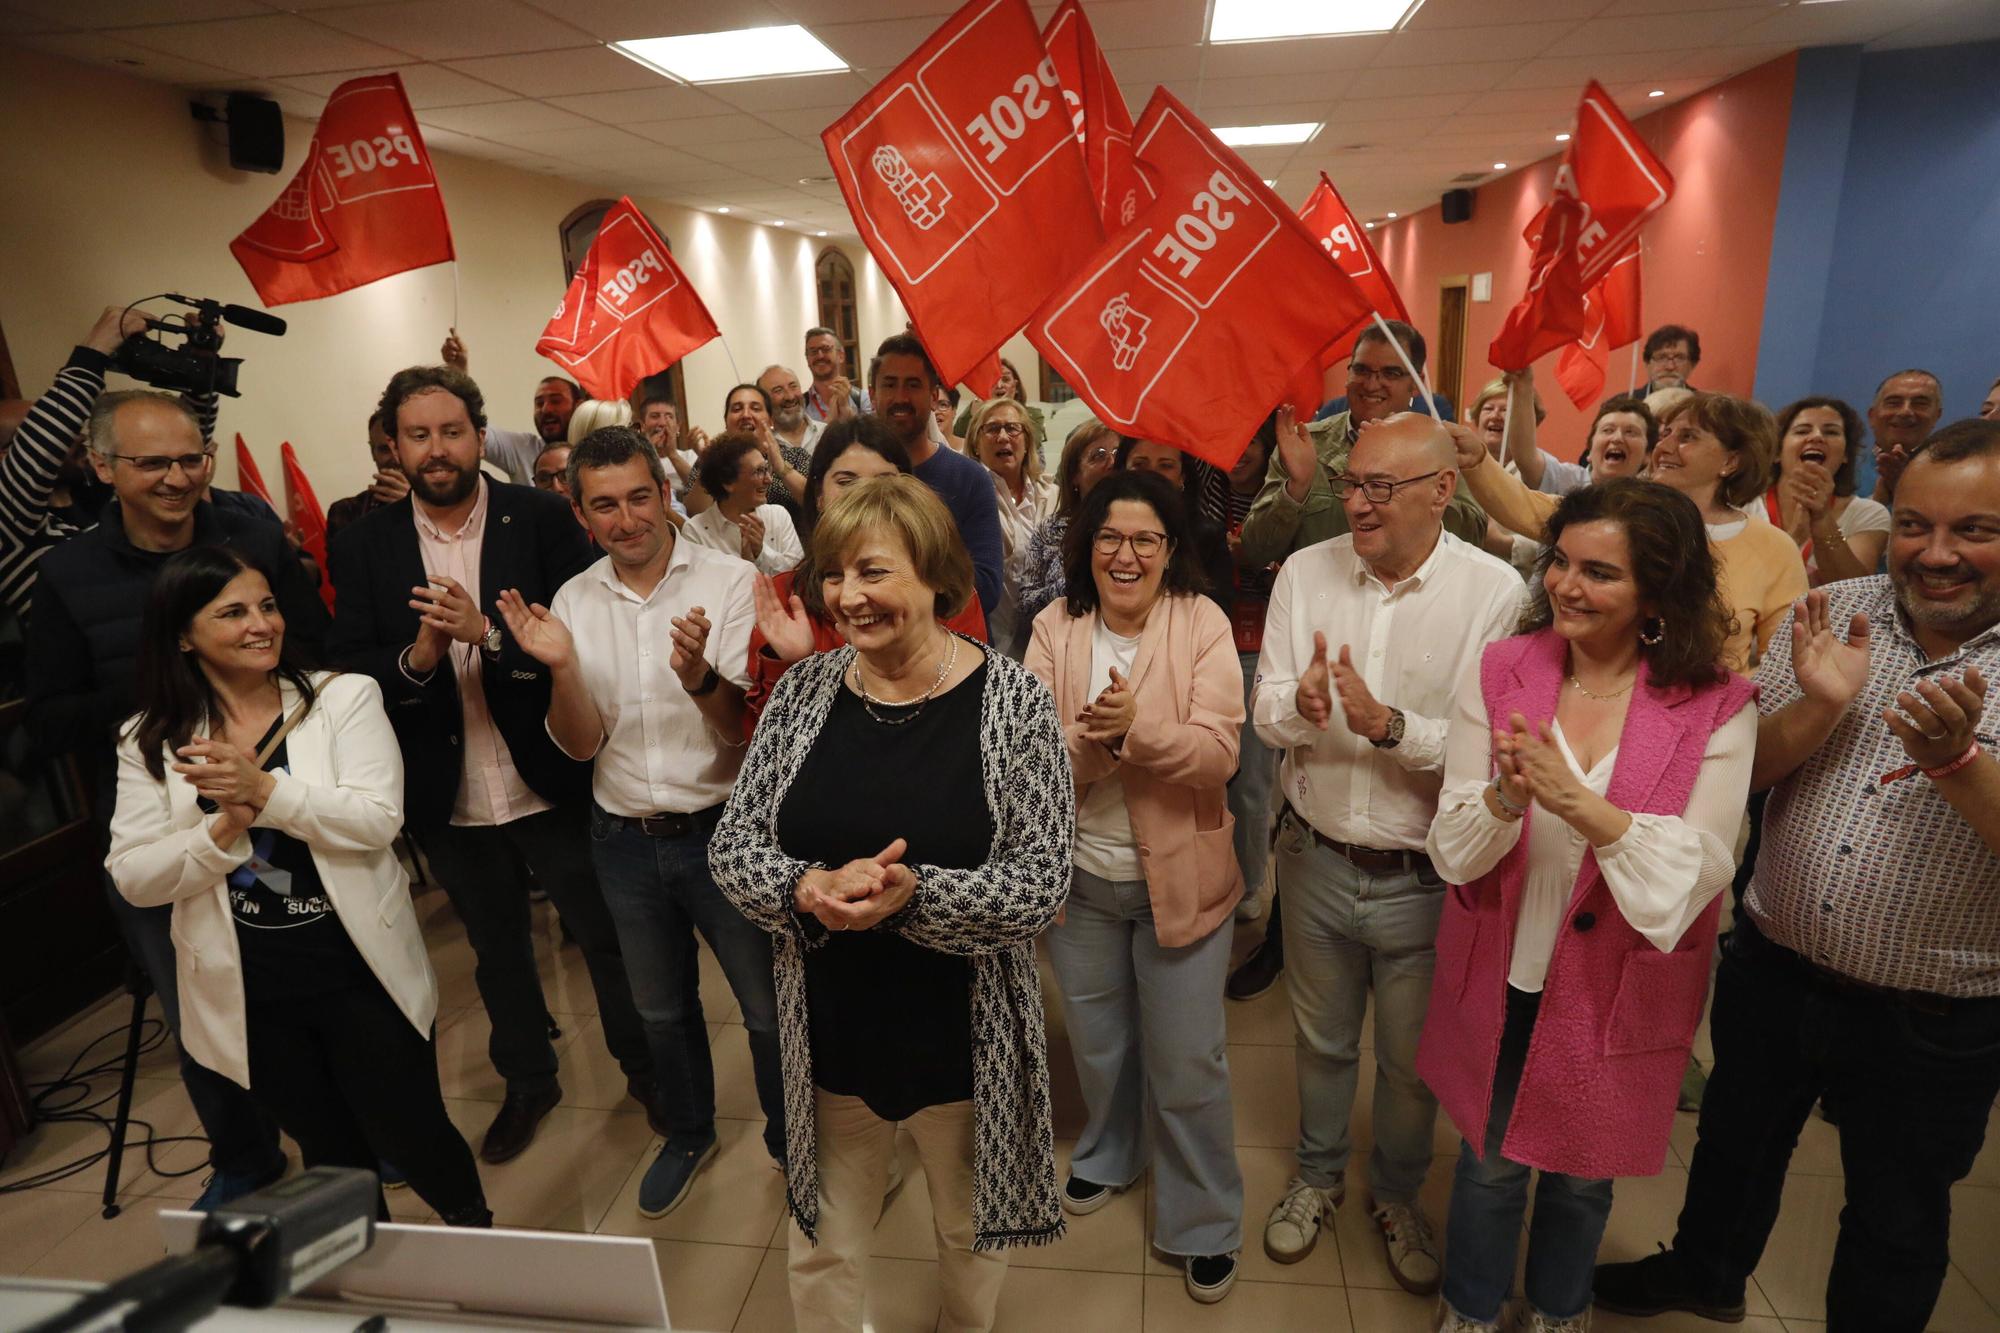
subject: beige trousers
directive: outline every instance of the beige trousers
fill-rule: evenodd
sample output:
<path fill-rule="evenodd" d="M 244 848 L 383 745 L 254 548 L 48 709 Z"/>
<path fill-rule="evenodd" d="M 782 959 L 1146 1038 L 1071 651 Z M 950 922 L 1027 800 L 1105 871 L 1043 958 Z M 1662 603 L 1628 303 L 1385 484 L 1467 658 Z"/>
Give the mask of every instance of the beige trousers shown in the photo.
<path fill-rule="evenodd" d="M 818 1245 L 810 1244 L 795 1223 L 791 1223 L 788 1262 L 790 1291 L 798 1333 L 858 1333 L 863 1328 L 864 1276 L 873 1232 L 880 1215 L 897 1125 L 877 1117 L 860 1099 L 815 1090 L 819 1189 Z M 903 1122 L 915 1143 L 928 1185 L 939 1259 L 942 1314 L 939 1333 L 981 1333 L 992 1328 L 1007 1263 L 1003 1252 L 975 1252 L 972 1209 L 974 1140 L 972 1102 L 964 1101 L 926 1108 Z"/>

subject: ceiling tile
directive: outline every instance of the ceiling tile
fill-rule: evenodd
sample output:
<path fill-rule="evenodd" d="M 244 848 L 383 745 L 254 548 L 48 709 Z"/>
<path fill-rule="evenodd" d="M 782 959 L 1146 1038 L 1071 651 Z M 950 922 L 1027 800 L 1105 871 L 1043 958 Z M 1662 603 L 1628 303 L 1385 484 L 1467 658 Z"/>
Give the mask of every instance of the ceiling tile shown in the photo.
<path fill-rule="evenodd" d="M 570 112 L 536 101 L 518 99 L 468 106 L 436 109 L 419 114 L 419 121 L 482 138 L 508 140 L 517 133 L 538 132 L 591 126 L 591 122 Z"/>
<path fill-rule="evenodd" d="M 1500 15 L 1493 0 L 1424 0 L 1423 4 L 1404 26 L 1405 31 L 1422 32 L 1492 23 Z M 1533 0 L 1530 4 L 1518 0 L 1507 9 L 1519 11 L 1523 20 L 1583 20 L 1602 12 L 1611 0 Z M 1655 12 L 1673 0 L 1651 0 L 1653 8 L 1645 12 Z M 1760 3 L 1770 3 L 1774 0 L 1759 0 Z"/>
<path fill-rule="evenodd" d="M 838 104 L 759 112 L 757 118 L 777 129 L 795 137 L 817 140 L 822 131 L 845 114 L 851 108 L 852 102 Z"/>
<path fill-rule="evenodd" d="M 1135 48 L 1106 54 L 1116 79 L 1123 83 L 1140 83 L 1149 85 L 1169 80 L 1194 79 L 1199 73 L 1202 57 L 1202 48 L 1194 46 Z"/>
<path fill-rule="evenodd" d="M 621 128 L 656 143 L 687 147 L 698 152 L 703 148 L 777 141 L 791 143 L 792 137 L 759 119 L 741 112 L 645 122 L 620 121 Z"/>
<path fill-rule="evenodd" d="M 434 108 L 489 103 L 507 96 L 507 91 L 439 65 L 411 64 L 386 71 L 379 69 L 344 71 L 296 77 L 284 81 L 288 86 L 325 96 L 348 80 L 382 72 L 393 72 L 401 78 L 412 108 L 420 112 Z"/>
<path fill-rule="evenodd" d="M 852 66 L 894 67 L 912 54 L 930 33 L 924 23 L 890 19 L 861 22 L 816 25 L 811 29 L 812 33 Z"/>
<path fill-rule="evenodd" d="M 1232 124 L 1267 123 L 1275 121 L 1319 120 L 1331 102 L 1330 98 L 1312 98 L 1314 89 L 1298 82 L 1239 77 L 1203 80 L 1193 100 L 1208 123 L 1213 124 L 1225 118 Z M 1291 112 L 1284 116 L 1259 117 L 1246 114 L 1243 107 L 1291 107 Z M 1135 101 L 1131 107 L 1136 119 L 1143 105 Z"/>
<path fill-rule="evenodd" d="M 1404 95 L 1422 93 L 1435 86 L 1436 80 L 1417 67 L 1369 68 L 1352 71 L 1340 78 L 1338 92 L 1344 98 Z M 1452 88 L 1468 92 L 1484 92 L 1497 87 L 1504 78 L 1516 68 L 1515 62 L 1496 61 L 1451 66 L 1449 83 Z"/>
<path fill-rule="evenodd" d="M 685 116 L 729 113 L 729 107 L 703 92 L 656 76 L 652 86 L 636 89 L 546 98 L 550 104 L 605 123 L 618 124 L 672 119 Z"/>
<path fill-rule="evenodd" d="M 1663 59 L 1658 71 L 1665 77 L 1722 79 L 1755 67 L 1785 54 L 1793 48 L 1786 46 L 1725 45 L 1708 50 L 1686 52 L 1673 59 Z"/>
<path fill-rule="evenodd" d="M 526 152 L 557 158 L 603 160 L 609 156 L 670 151 L 611 126 L 585 124 L 580 126 L 560 129 L 524 130 L 482 136 Z"/>
<path fill-rule="evenodd" d="M 918 36 L 911 44 L 912 49 L 959 7 L 953 0 L 868 0 L 868 13 L 876 17 L 914 20 L 928 18 L 929 23 L 917 23 Z M 855 0 L 775 0 L 776 5 L 788 16 L 788 20 L 810 26 L 843 22 L 855 18 Z M 1091 11 L 1094 20 L 1101 6 L 1093 4 Z"/>
<path fill-rule="evenodd" d="M 229 69 L 203 61 L 155 51 L 104 34 L 75 32 L 57 33 L 51 32 L 12 38 L 18 45 L 91 64 L 102 65 L 138 78 L 184 86 L 220 86 L 243 81 L 248 71 Z M 226 58 L 226 52 L 210 53 L 217 58 Z"/>
<path fill-rule="evenodd" d="M 603 46 L 594 46 L 448 62 L 448 67 L 504 88 L 522 96 L 539 97 L 582 94 L 659 86 L 663 76 Z"/>
<path fill-rule="evenodd" d="M 1121 49 L 1158 47 L 1164 45 L 1195 45 L 1203 39 L 1202 18 L 1204 5 L 1186 0 L 1093 0 L 1087 7 L 1087 13 L 1101 48 L 1114 54 Z"/>
<path fill-rule="evenodd" d="M 1194 48 L 1201 52 L 1200 71 L 1204 78 L 1245 77 L 1284 75 L 1316 76 L 1324 73 L 1330 75 L 1329 83 L 1339 83 L 1342 72 L 1360 68 L 1379 56 L 1392 39 L 1386 35 L 1352 35 L 1265 42 L 1233 43 Z M 1286 95 L 1311 96 L 1316 88 Z M 1316 78 L 1299 81 L 1317 83 Z"/>
<path fill-rule="evenodd" d="M 1674 12 L 1731 9 L 1768 12 L 1795 5 L 1799 0 L 1609 0 L 1596 17 L 1613 18 L 1628 16 L 1652 16 L 1668 11 Z"/>
<path fill-rule="evenodd" d="M 2000 39 L 2000 9 L 1987 0 L 1957 0 L 1941 6 L 1912 23 L 1868 43 L 1868 50 L 1898 49 L 1916 46 L 1963 44 Z"/>
<path fill-rule="evenodd" d="M 1594 19 L 1577 26 L 1540 53 L 1549 57 L 1596 56 L 1697 48 L 1722 41 L 1758 22 L 1755 11 L 1735 9 Z"/>
<path fill-rule="evenodd" d="M 157 23 L 166 18 L 181 22 L 270 14 L 270 7 L 256 0 L 175 0 L 170 9 L 155 0 L 8 0 L 7 10 L 38 21 L 38 25 L 65 28 L 100 29 Z"/>
<path fill-rule="evenodd" d="M 1498 60 L 1523 60 L 1535 57 L 1574 26 L 1563 22 L 1535 22 L 1417 32 L 1407 31 L 1392 36 L 1374 63 L 1381 67 L 1418 66 L 1424 67 Z M 1433 77 L 1442 83 L 1448 77 L 1439 73 Z"/>
<path fill-rule="evenodd" d="M 333 28 L 432 60 L 472 58 L 588 45 L 595 41 L 590 34 L 516 0 L 404 0 L 400 3 L 367 5 L 317 13 L 315 19 Z"/>
<path fill-rule="evenodd" d="M 1642 54 L 1548 57 L 1523 63 L 1502 81 L 1502 90 L 1529 89 L 1565 90 L 1571 110 L 1587 84 L 1592 78 L 1606 84 L 1647 77 L 1660 72 L 1664 63 L 1659 57 Z"/>
<path fill-rule="evenodd" d="M 292 15 L 273 15 L 115 30 L 106 35 L 157 51 L 204 63 L 214 61 L 268 78 L 399 64 L 407 58 L 399 51 L 339 33 Z"/>
<path fill-rule="evenodd" d="M 852 72 L 798 76 L 704 85 L 702 90 L 737 109 L 755 113 L 838 104 L 850 106 L 870 90 L 871 84 Z"/>
<path fill-rule="evenodd" d="M 612 41 L 776 25 L 793 21 L 777 5 L 759 0 L 527 0 L 536 7 L 605 41 Z"/>

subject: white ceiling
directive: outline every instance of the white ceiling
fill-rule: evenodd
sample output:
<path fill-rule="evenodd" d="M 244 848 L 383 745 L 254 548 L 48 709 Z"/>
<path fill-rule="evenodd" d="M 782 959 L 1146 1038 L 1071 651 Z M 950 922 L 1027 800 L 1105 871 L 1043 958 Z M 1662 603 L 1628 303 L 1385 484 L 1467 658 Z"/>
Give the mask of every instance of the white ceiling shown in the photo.
<path fill-rule="evenodd" d="M 432 147 L 573 179 L 597 192 L 635 193 L 836 234 L 853 231 L 817 136 L 956 8 L 951 0 L 422 0 L 357 4 L 342 0 L 0 0 L 0 39 L 189 88 L 260 90 L 310 121 L 339 82 L 368 72 L 398 71 Z M 1653 110 L 1797 47 L 1845 43 L 1916 47 L 2000 37 L 2000 4 L 1979 0 L 1427 0 L 1398 33 L 1213 46 L 1202 43 L 1207 0 L 1087 0 L 1086 9 L 1137 116 L 1157 82 L 1166 86 L 1214 126 L 1312 120 L 1326 127 L 1302 146 L 1242 150 L 1245 158 L 1296 203 L 1326 169 L 1360 216 L 1416 210 L 1468 172 L 1487 179 L 1495 162 L 1526 163 L 1552 153 L 1586 79 L 1598 78 L 1630 113 Z M 605 41 L 800 22 L 855 67 L 853 72 L 693 87 L 677 84 L 605 48 Z M 1044 21 L 1055 5 L 1033 5 Z"/>

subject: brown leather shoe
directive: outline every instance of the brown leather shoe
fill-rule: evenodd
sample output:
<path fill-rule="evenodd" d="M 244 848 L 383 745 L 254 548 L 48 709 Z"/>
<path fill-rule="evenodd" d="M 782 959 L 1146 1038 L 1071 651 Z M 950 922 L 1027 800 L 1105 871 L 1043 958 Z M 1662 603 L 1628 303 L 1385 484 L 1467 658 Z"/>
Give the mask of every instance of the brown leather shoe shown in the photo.
<path fill-rule="evenodd" d="M 517 1156 L 529 1146 L 542 1119 L 559 1104 L 562 1094 L 559 1086 L 552 1086 L 544 1093 L 518 1093 L 510 1089 L 482 1142 L 479 1157 L 488 1164 L 501 1164 Z"/>

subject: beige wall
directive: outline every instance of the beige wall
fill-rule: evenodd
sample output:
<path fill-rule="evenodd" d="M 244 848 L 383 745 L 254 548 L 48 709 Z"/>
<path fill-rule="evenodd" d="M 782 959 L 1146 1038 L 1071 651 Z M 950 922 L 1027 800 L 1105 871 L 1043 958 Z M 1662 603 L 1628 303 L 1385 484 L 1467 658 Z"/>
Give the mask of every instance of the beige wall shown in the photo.
<path fill-rule="evenodd" d="M 296 169 L 314 126 L 288 121 L 286 167 L 277 177 L 234 172 L 176 89 L 13 47 L 0 46 L 0 80 L 10 108 L 0 140 L 0 175 L 10 198 L 0 209 L 0 322 L 26 395 L 38 394 L 103 307 L 166 290 L 251 306 L 259 303 L 227 244 L 271 202 Z M 532 350 L 564 288 L 556 225 L 575 206 L 604 193 L 573 183 L 439 151 L 434 155 L 459 256 L 456 294 L 451 265 L 405 273 L 328 299 L 279 307 L 291 330 L 280 339 L 234 330 L 224 350 L 244 358 L 241 399 L 223 399 L 219 439 L 241 432 L 274 487 L 280 441 L 293 441 L 323 503 L 361 488 L 369 472 L 363 423 L 387 377 L 402 365 L 433 361 L 454 311 L 495 424 L 528 430 L 533 385 L 556 368 Z M 800 369 L 802 332 L 818 321 L 812 259 L 825 241 L 641 198 L 724 332 L 684 361 L 693 422 L 715 428 L 735 369 L 748 379 L 776 359 Z M 903 308 L 865 249 L 852 239 L 839 243 L 855 262 L 863 350 L 904 325 Z M 233 449 L 225 448 L 222 482 L 234 484 Z"/>

